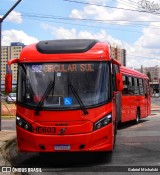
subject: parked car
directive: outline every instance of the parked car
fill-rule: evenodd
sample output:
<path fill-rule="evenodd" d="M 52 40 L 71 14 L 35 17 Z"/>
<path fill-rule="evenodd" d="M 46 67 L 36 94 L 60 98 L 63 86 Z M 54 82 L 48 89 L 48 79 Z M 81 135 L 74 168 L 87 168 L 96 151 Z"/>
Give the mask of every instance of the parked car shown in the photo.
<path fill-rule="evenodd" d="M 160 94 L 158 93 L 156 93 L 151 96 L 156 98 L 160 97 Z"/>
<path fill-rule="evenodd" d="M 16 93 L 9 93 L 9 94 L 6 98 L 6 102 L 8 103 L 12 103 L 16 102 Z"/>
<path fill-rule="evenodd" d="M 1 99 L 4 100 L 6 99 L 6 97 L 2 92 L 1 94 Z"/>

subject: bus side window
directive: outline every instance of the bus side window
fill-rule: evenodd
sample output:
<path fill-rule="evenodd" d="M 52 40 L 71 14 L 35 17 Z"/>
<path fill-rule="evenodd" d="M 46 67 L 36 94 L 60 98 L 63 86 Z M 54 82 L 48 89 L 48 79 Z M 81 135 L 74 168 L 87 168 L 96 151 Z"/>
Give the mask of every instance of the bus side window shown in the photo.
<path fill-rule="evenodd" d="M 114 91 L 118 90 L 116 88 L 116 73 L 118 73 L 118 66 L 114 64 L 112 66 L 112 87 L 113 91 Z"/>
<path fill-rule="evenodd" d="M 115 91 L 116 91 L 116 80 L 115 75 L 116 74 L 112 73 L 112 90 Z"/>
<path fill-rule="evenodd" d="M 149 84 L 148 80 L 144 80 L 143 82 L 144 88 L 144 93 L 148 95 L 150 95 Z"/>
<path fill-rule="evenodd" d="M 143 81 L 142 79 L 139 79 L 139 87 L 140 95 L 143 95 L 144 94 L 144 90 Z"/>
<path fill-rule="evenodd" d="M 134 79 L 134 94 L 139 94 L 139 92 L 138 81 L 137 80 L 139 79 L 135 78 Z"/>
<path fill-rule="evenodd" d="M 124 75 L 122 76 L 123 82 L 123 89 L 122 94 L 128 94 L 128 77 Z"/>
<path fill-rule="evenodd" d="M 133 79 L 132 77 L 128 77 L 128 93 L 130 94 L 134 94 L 134 93 L 133 89 L 134 91 L 133 87 L 134 89 L 133 82 L 132 78 Z"/>
<path fill-rule="evenodd" d="M 147 84 L 147 92 L 149 96 L 150 94 L 150 89 L 149 80 L 146 80 Z"/>

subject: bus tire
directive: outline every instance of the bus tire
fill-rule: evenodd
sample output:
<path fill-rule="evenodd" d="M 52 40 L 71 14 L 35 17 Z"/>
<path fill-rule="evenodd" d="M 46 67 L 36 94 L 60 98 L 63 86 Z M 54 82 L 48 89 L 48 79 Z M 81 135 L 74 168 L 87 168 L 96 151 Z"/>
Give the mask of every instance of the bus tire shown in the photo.
<path fill-rule="evenodd" d="M 135 124 L 138 124 L 140 121 L 140 110 L 138 108 L 136 114 Z"/>

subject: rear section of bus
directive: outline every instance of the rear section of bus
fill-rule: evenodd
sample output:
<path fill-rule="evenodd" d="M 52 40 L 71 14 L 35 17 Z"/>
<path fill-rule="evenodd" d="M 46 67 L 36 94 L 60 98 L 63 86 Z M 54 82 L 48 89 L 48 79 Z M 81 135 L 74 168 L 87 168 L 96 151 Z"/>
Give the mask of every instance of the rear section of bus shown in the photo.
<path fill-rule="evenodd" d="M 122 118 L 121 122 L 125 122 L 134 120 L 137 125 L 142 117 L 143 118 L 144 118 L 150 115 L 151 111 L 150 89 L 149 82 L 149 78 L 145 75 L 139 72 L 125 67 L 121 67 L 121 71 L 123 76 L 123 84 L 124 88 L 122 92 Z"/>

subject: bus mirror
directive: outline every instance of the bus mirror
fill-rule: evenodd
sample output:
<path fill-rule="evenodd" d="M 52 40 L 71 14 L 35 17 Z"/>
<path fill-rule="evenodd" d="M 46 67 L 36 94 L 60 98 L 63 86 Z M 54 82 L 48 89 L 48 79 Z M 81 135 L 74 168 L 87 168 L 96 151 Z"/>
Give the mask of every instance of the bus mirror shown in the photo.
<path fill-rule="evenodd" d="M 12 92 L 12 75 L 11 64 L 16 63 L 18 63 L 19 59 L 18 58 L 14 58 L 14 59 L 9 60 L 7 66 L 6 64 L 6 69 L 5 84 L 5 92 L 8 93 Z"/>
<path fill-rule="evenodd" d="M 117 89 L 118 91 L 122 91 L 123 89 L 123 85 L 122 74 L 121 73 L 117 73 L 116 76 L 116 83 Z"/>
<path fill-rule="evenodd" d="M 7 73 L 5 77 L 5 92 L 8 93 L 12 92 L 12 74 L 11 73 Z"/>
<path fill-rule="evenodd" d="M 5 92 L 8 93 L 12 92 L 12 79 L 11 66 L 9 65 L 8 64 L 6 68 L 7 70 L 5 78 Z"/>

